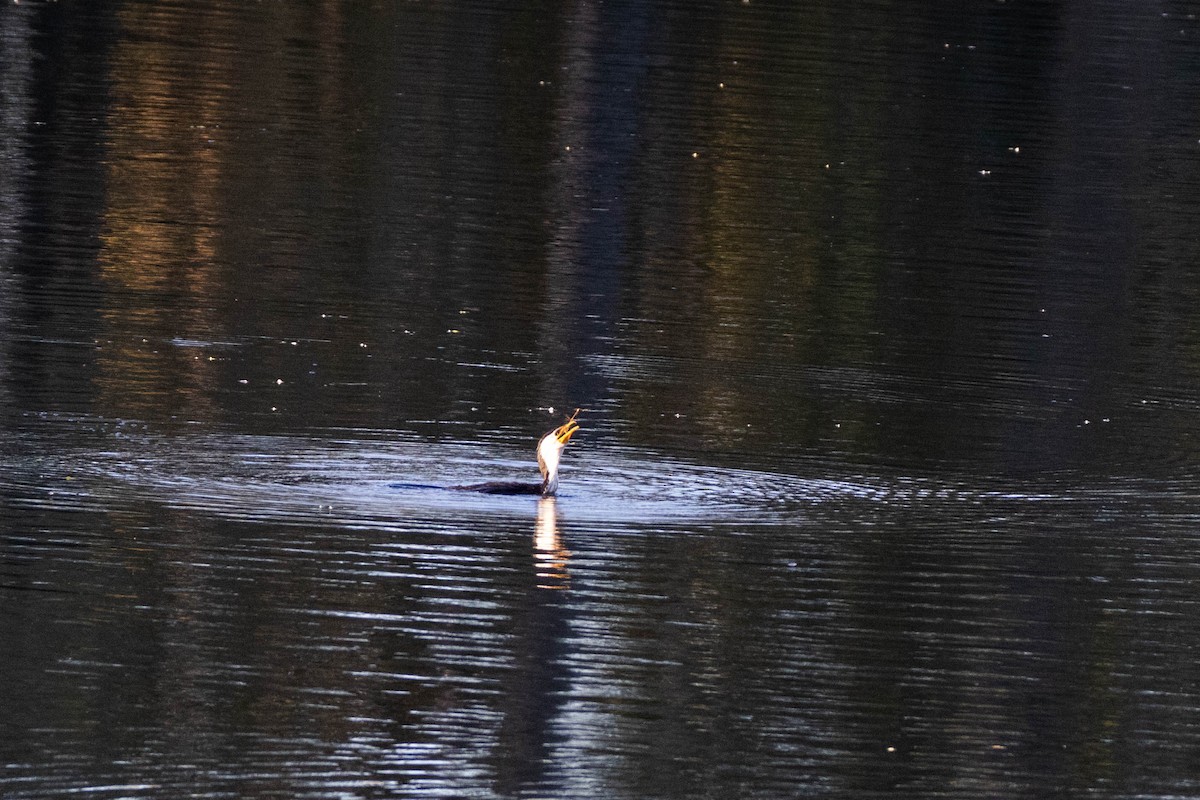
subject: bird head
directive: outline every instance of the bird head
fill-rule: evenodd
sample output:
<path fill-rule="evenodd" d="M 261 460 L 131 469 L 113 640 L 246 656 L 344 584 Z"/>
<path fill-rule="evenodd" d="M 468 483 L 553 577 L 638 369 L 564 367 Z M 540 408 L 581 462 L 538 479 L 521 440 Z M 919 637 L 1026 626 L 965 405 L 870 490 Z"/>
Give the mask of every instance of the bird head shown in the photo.
<path fill-rule="evenodd" d="M 577 409 L 566 423 L 556 428 L 542 437 L 537 448 L 537 456 L 538 464 L 542 477 L 542 495 L 553 495 L 557 489 L 558 473 L 558 466 L 562 451 L 575 433 L 581 428 L 576 419 L 579 410 Z"/>

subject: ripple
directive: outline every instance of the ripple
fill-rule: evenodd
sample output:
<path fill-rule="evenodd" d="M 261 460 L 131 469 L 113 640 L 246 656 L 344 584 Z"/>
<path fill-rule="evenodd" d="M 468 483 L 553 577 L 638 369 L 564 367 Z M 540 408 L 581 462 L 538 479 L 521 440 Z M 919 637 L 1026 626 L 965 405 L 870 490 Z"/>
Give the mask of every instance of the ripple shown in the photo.
<path fill-rule="evenodd" d="M 444 485 L 533 476 L 532 458 L 500 443 L 419 439 L 409 434 L 367 431 L 359 438 L 342 429 L 336 436 L 262 436 L 193 430 L 167 435 L 138 423 L 85 418 L 58 420 L 20 442 L 18 468 L 0 476 L 0 484 L 17 491 L 16 501 L 28 507 L 83 510 L 149 501 L 173 508 L 238 520 L 388 529 L 402 522 L 532 516 L 537 498 L 488 495 L 444 489 Z M 1073 486 L 1061 474 L 1043 484 L 1000 484 L 991 479 L 846 473 L 835 477 L 829 464 L 792 464 L 801 475 L 695 464 L 661 454 L 621 447 L 583 447 L 564 461 L 559 510 L 573 521 L 617 525 L 692 523 L 750 525 L 917 509 L 932 513 L 946 508 L 956 520 L 1001 516 L 1048 503 L 1102 502 L 1117 507 L 1144 502 L 1149 486 L 1116 480 L 1107 485 Z M 1191 482 L 1158 486 L 1159 498 L 1186 502 L 1198 495 Z M 90 432 L 89 446 L 63 446 L 54 432 L 59 424 Z"/>

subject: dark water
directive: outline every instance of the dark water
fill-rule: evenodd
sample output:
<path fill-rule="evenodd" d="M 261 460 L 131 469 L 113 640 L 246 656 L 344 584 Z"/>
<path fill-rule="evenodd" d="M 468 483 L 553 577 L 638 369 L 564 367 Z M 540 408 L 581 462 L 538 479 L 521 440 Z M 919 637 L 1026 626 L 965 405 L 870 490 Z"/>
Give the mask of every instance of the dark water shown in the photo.
<path fill-rule="evenodd" d="M 1191 3 L 502 3 L 21 3 L 0 6 L 0 792 L 4 798 L 777 797 L 1192 797 L 1200 795 L 1200 31 Z M 577 406 L 585 427 L 568 448 L 557 500 L 474 496 L 428 485 L 533 476 L 533 441 Z"/>

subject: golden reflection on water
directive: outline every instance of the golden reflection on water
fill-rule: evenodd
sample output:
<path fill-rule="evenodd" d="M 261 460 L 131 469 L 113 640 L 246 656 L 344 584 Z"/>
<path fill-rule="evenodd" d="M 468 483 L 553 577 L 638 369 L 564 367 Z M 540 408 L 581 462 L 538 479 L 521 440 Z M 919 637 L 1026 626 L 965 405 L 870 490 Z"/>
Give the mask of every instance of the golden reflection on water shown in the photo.
<path fill-rule="evenodd" d="M 539 500 L 534 538 L 534 554 L 538 589 L 569 589 L 569 578 L 568 563 L 571 554 L 564 547 L 558 528 L 556 502 L 553 497 L 544 497 Z"/>
<path fill-rule="evenodd" d="M 131 33 L 115 41 L 108 71 L 111 99 L 103 130 L 105 189 L 100 212 L 98 270 L 105 293 L 98 315 L 96 389 L 103 414 L 148 417 L 166 412 L 193 418 L 213 418 L 223 410 L 216 393 L 231 380 L 221 358 L 200 348 L 171 346 L 171 340 L 218 341 L 256 329 L 259 311 L 245 287 L 279 286 L 298 270 L 304 249 L 279 245 L 283 231 L 307 225 L 287 199 L 313 194 L 320 178 L 294 168 L 294 149 L 322 146 L 295 134 L 290 127 L 313 116 L 337 120 L 346 116 L 333 98 L 335 86 L 347 83 L 333 43 L 342 21 L 331 5 L 314 21 L 310 12 L 281 9 L 265 16 L 250 14 L 236 4 L 215 4 L 193 15 L 174 14 L 156 6 L 127 6 L 117 12 L 122 29 Z M 319 41 L 312 59 L 298 66 L 288 41 Z M 265 42 L 260 53 L 237 49 L 242 40 Z M 323 163 L 316 157 L 300 161 L 306 165 Z M 258 226 L 238 224 L 258 218 Z"/>
<path fill-rule="evenodd" d="M 142 415 L 164 407 L 190 416 L 211 414 L 216 363 L 192 351 L 168 346 L 167 341 L 187 330 L 204 331 L 209 338 L 221 328 L 211 298 L 220 294 L 221 278 L 217 267 L 218 233 L 224 167 L 218 125 L 231 93 L 230 65 L 214 48 L 202 48 L 185 59 L 179 49 L 185 38 L 171 36 L 162 20 L 143 19 L 145 12 L 134 8 L 123 11 L 123 25 L 132 30 L 154 31 L 159 35 L 122 38 L 115 47 L 111 69 L 112 103 L 106 130 L 106 184 L 98 260 L 101 278 L 108 291 L 103 307 L 96 380 L 100 404 L 107 414 Z M 194 36 L 211 37 L 214 33 L 201 23 Z"/>

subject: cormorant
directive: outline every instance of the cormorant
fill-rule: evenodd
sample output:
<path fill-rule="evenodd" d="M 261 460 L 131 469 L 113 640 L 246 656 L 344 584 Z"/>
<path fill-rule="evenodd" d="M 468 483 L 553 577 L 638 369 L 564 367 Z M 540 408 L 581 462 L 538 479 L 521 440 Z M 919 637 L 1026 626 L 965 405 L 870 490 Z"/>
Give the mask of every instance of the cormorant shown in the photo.
<path fill-rule="evenodd" d="M 576 421 L 578 408 L 568 421 L 543 436 L 539 442 L 536 452 L 538 465 L 542 480 L 540 484 L 519 482 L 491 482 L 451 487 L 456 489 L 481 492 L 489 494 L 554 496 L 558 485 L 558 467 L 561 454 L 570 439 L 581 427 Z"/>

